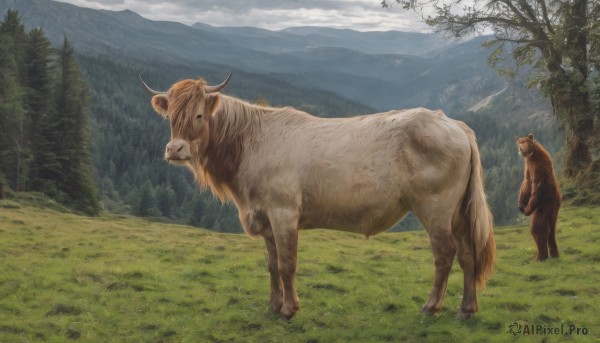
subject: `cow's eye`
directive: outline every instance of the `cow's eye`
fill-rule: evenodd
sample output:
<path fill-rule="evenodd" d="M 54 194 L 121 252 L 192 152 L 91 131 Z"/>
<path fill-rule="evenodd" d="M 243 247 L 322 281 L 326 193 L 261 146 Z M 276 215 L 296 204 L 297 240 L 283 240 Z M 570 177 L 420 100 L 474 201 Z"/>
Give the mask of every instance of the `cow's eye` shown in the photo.
<path fill-rule="evenodd" d="M 201 119 L 202 118 L 202 114 L 197 114 L 195 118 L 196 119 Z"/>

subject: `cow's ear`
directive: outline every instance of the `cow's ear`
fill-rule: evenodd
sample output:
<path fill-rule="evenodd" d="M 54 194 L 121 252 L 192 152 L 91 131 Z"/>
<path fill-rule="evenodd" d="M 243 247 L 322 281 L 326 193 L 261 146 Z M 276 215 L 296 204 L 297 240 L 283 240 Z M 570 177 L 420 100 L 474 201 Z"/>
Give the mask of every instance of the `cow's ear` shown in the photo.
<path fill-rule="evenodd" d="M 217 93 L 213 93 L 215 94 L 209 94 L 206 96 L 205 105 L 205 114 L 212 116 L 214 116 L 219 108 L 221 103 L 221 98 L 219 94 Z"/>
<path fill-rule="evenodd" d="M 152 97 L 151 103 L 154 110 L 160 114 L 164 117 L 168 116 L 167 115 L 168 107 L 168 98 L 166 94 L 160 94 Z"/>

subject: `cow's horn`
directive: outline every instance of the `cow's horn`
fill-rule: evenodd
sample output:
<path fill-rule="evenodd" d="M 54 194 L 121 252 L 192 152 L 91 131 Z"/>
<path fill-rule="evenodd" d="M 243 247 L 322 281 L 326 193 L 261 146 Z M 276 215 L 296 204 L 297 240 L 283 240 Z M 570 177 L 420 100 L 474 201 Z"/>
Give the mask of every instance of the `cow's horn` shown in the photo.
<path fill-rule="evenodd" d="M 205 88 L 205 92 L 207 93 L 211 93 L 218 92 L 224 88 L 226 86 L 230 79 L 232 75 L 232 72 L 230 72 L 227 78 L 221 84 L 214 86 L 206 86 Z"/>
<path fill-rule="evenodd" d="M 141 76 L 141 74 L 139 74 L 139 79 L 142 84 L 144 87 L 146 92 L 151 95 L 157 95 L 166 94 L 166 92 L 162 92 L 156 91 L 150 88 L 144 81 Z"/>

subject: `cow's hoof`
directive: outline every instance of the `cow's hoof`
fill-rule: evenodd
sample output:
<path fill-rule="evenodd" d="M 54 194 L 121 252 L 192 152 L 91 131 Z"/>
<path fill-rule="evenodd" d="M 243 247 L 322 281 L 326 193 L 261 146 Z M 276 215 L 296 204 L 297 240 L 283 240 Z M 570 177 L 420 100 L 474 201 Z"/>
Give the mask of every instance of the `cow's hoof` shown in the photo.
<path fill-rule="evenodd" d="M 474 316 L 474 312 L 469 312 L 461 310 L 460 310 L 457 315 L 457 319 L 463 320 L 467 320 Z"/>
<path fill-rule="evenodd" d="M 277 300 L 271 300 L 269 301 L 269 305 L 273 312 L 278 313 L 280 313 L 283 305 L 283 304 L 279 299 Z"/>
<path fill-rule="evenodd" d="M 295 306 L 293 307 L 284 305 L 281 309 L 280 312 L 281 315 L 288 320 L 289 320 L 295 315 L 299 308 L 299 306 Z"/>

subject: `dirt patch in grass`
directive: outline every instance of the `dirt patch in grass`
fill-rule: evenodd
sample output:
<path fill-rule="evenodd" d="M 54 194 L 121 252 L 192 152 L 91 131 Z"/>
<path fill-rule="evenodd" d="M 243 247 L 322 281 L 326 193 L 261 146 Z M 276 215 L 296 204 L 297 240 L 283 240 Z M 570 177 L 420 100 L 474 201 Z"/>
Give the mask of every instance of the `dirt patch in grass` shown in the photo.
<path fill-rule="evenodd" d="M 326 283 L 328 284 L 322 284 L 318 283 L 320 284 L 314 284 L 310 286 L 312 289 L 323 290 L 328 290 L 333 291 L 337 293 L 342 294 L 346 293 L 346 290 L 343 289 L 332 284 Z"/>
<path fill-rule="evenodd" d="M 51 309 L 51 310 L 46 313 L 46 317 L 60 315 L 78 315 L 82 313 L 81 309 L 75 306 L 66 304 L 55 304 Z"/>
<path fill-rule="evenodd" d="M 108 285 L 106 289 L 110 291 L 115 291 L 131 289 L 135 291 L 136 292 L 142 292 L 148 290 L 143 286 L 126 282 L 114 282 L 109 285 Z"/>
<path fill-rule="evenodd" d="M 385 306 L 384 307 L 383 311 L 389 313 L 395 313 L 404 308 L 404 306 L 403 305 L 389 304 Z"/>
<path fill-rule="evenodd" d="M 332 265 L 327 265 L 325 269 L 328 273 L 336 274 L 341 273 L 347 271 L 344 268 Z"/>
<path fill-rule="evenodd" d="M 504 309 L 513 312 L 528 311 L 531 307 L 531 305 L 527 304 L 520 303 L 514 302 L 502 302 L 504 303 L 500 303 L 498 307 L 502 309 Z"/>
<path fill-rule="evenodd" d="M 68 328 L 65 334 L 65 335 L 68 339 L 75 340 L 79 339 L 81 337 L 81 333 L 79 330 L 72 328 Z"/>
<path fill-rule="evenodd" d="M 566 289 L 558 289 L 553 292 L 561 296 L 576 296 L 577 294 L 574 290 Z"/>
<path fill-rule="evenodd" d="M 537 282 L 540 281 L 547 279 L 547 277 L 546 276 L 534 274 L 535 275 L 529 275 L 526 279 L 529 281 Z"/>
<path fill-rule="evenodd" d="M 17 326 L 7 325 L 1 325 L 0 323 L 0 332 L 3 332 L 15 334 L 21 334 L 26 333 L 26 330 L 18 327 Z"/>
<path fill-rule="evenodd" d="M 242 325 L 242 330 L 247 331 L 253 331 L 260 330 L 264 327 L 260 324 L 256 323 L 248 323 L 243 326 Z"/>
<path fill-rule="evenodd" d="M 1 283 L 0 284 L 0 298 L 7 296 L 15 292 L 19 289 L 21 283 L 17 280 L 7 280 Z"/>

